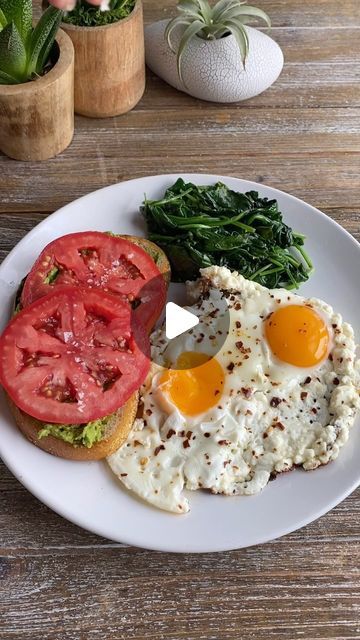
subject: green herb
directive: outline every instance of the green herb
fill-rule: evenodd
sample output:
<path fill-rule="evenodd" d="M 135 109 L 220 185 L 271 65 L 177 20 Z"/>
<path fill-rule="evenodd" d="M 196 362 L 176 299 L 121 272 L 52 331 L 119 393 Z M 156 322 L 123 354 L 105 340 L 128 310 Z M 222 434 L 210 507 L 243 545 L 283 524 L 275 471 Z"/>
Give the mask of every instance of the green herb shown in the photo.
<path fill-rule="evenodd" d="M 308 279 L 312 269 L 312 263 L 304 249 L 304 236 L 294 232 L 284 222 L 276 200 L 261 198 L 257 192 L 237 193 L 220 182 L 211 186 L 198 186 L 185 182 L 180 178 L 166 192 L 162 199 L 155 201 L 145 200 L 141 209 L 147 223 L 149 239 L 158 244 L 166 253 L 171 264 L 173 281 L 181 282 L 198 277 L 200 268 L 212 265 L 225 266 L 232 270 L 238 270 L 246 279 L 254 280 L 268 288 L 285 287 L 289 289 L 295 288 Z"/>
<path fill-rule="evenodd" d="M 62 18 L 62 12 L 52 7 L 48 8 L 43 14 L 35 28 L 32 27 L 32 0 L 0 0 L 0 84 L 17 84 L 29 81 L 40 75 L 45 71 L 53 49 L 57 31 Z"/>
<path fill-rule="evenodd" d="M 247 5 L 243 0 L 220 0 L 212 7 L 208 0 L 180 0 L 177 6 L 179 14 L 168 23 L 165 34 L 169 47 L 177 56 L 177 65 L 179 78 L 183 82 L 181 63 L 183 54 L 189 42 L 196 36 L 206 40 L 219 39 L 232 33 L 237 43 L 243 64 L 245 64 L 249 49 L 248 35 L 244 26 L 251 18 L 260 18 L 270 27 L 271 23 L 269 18 L 265 12 L 258 8 Z M 173 30 L 180 26 L 183 31 L 177 52 L 173 47 L 171 37 Z"/>
<path fill-rule="evenodd" d="M 110 0 L 109 5 L 109 10 L 103 11 L 98 7 L 92 5 L 83 0 L 79 0 L 76 4 L 75 8 L 71 11 L 64 15 L 63 20 L 64 22 L 78 26 L 88 27 L 101 26 L 114 23 L 128 16 L 132 11 L 135 5 L 135 0 Z"/>

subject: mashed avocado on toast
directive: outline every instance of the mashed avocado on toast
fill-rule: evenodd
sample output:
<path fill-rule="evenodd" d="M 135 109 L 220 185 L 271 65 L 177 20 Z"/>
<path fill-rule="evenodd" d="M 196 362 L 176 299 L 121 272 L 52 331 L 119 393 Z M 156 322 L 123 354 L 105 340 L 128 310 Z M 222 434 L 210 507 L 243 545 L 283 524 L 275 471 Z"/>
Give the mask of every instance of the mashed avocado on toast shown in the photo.
<path fill-rule="evenodd" d="M 103 439 L 106 427 L 109 417 L 106 417 L 90 422 L 84 425 L 73 425 L 49 424 L 44 424 L 38 433 L 38 438 L 40 439 L 47 436 L 51 436 L 65 441 L 75 446 L 83 446 L 90 448 L 95 444 L 99 442 Z"/>

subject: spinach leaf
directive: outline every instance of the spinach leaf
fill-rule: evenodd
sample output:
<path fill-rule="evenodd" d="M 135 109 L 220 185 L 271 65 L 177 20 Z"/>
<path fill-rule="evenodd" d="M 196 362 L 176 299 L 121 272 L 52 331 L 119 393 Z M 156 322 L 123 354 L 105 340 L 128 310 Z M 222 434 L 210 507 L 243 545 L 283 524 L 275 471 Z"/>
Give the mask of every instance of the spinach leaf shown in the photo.
<path fill-rule="evenodd" d="M 195 185 L 180 178 L 168 188 L 161 199 L 152 201 L 145 199 L 141 209 L 147 223 L 150 239 L 159 245 L 166 253 L 171 263 L 173 281 L 182 281 L 198 277 L 200 268 L 215 264 L 239 271 L 244 277 L 254 280 L 270 288 L 280 287 L 297 288 L 300 283 L 307 280 L 312 270 L 311 261 L 303 248 L 304 236 L 293 231 L 284 221 L 276 200 L 262 199 L 256 191 L 240 193 L 231 190 L 220 182 L 213 185 Z"/>

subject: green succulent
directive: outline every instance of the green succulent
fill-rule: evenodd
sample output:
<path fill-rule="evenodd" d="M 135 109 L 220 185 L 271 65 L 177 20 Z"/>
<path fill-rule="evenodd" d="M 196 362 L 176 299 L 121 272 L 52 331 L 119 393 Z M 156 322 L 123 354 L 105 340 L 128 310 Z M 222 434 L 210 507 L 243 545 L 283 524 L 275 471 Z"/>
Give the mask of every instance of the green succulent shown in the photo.
<path fill-rule="evenodd" d="M 42 74 L 48 62 L 54 43 L 57 31 L 62 18 L 62 12 L 50 6 L 43 14 L 34 29 L 32 25 L 32 0 L 0 0 L 0 84 L 18 84 L 26 82 Z"/>
<path fill-rule="evenodd" d="M 189 42 L 196 36 L 206 40 L 219 39 L 231 33 L 235 37 L 244 66 L 249 50 L 248 35 L 244 26 L 252 18 L 262 19 L 270 28 L 271 24 L 270 19 L 263 10 L 246 4 L 245 0 L 220 0 L 212 7 L 208 0 L 180 0 L 177 6 L 179 14 L 168 23 L 165 34 L 168 44 L 173 53 L 177 54 L 177 67 L 180 80 L 184 83 L 181 66 L 183 54 Z M 172 31 L 179 26 L 183 27 L 183 32 L 177 52 L 173 46 L 171 40 Z"/>
<path fill-rule="evenodd" d="M 135 4 L 135 0 L 109 0 L 109 9 L 105 11 L 98 7 L 90 4 L 84 0 L 78 0 L 73 10 L 65 14 L 63 18 L 64 22 L 78 26 L 90 27 L 97 26 L 102 26 L 116 22 L 128 16 L 134 8 Z"/>

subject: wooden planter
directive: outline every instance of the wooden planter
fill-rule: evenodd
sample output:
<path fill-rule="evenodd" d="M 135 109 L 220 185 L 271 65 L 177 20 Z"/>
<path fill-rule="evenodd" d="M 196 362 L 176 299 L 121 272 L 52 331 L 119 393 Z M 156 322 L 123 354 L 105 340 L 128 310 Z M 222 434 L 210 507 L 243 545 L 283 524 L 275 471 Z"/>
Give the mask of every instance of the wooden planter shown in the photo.
<path fill-rule="evenodd" d="M 75 113 L 91 117 L 104 117 L 120 115 L 132 109 L 142 97 L 145 87 L 145 68 L 143 14 L 141 0 L 137 0 L 134 9 L 128 17 L 109 25 L 97 27 L 79 27 L 62 22 L 62 27 L 72 39 L 75 51 Z"/>
<path fill-rule="evenodd" d="M 74 130 L 74 104 L 73 93 L 74 71 L 74 50 L 70 38 L 63 32 L 59 30 L 56 41 L 59 48 L 59 58 L 51 70 L 39 79 L 22 84 L 14 85 L 0 85 L 0 150 L 11 158 L 30 161 L 45 160 L 57 155 L 67 148 L 72 139 Z"/>

